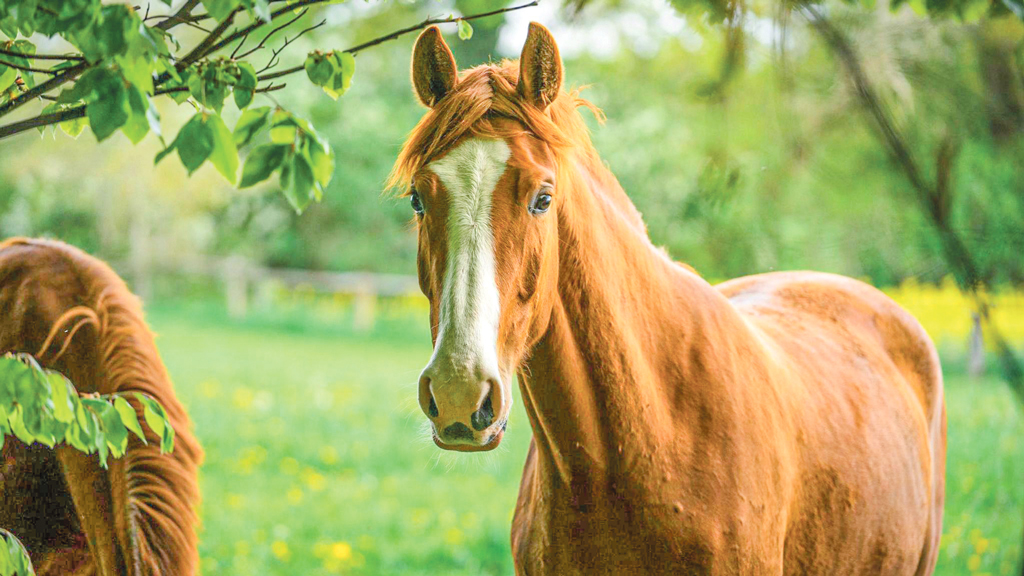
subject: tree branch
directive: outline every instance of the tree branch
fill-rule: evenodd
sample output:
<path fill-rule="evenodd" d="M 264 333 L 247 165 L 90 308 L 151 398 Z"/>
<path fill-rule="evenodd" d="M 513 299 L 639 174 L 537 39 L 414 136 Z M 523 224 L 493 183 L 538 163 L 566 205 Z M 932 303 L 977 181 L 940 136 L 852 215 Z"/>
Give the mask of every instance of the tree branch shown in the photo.
<path fill-rule="evenodd" d="M 294 36 L 290 38 L 286 38 L 284 43 L 279 48 L 273 49 L 273 53 L 266 66 L 265 66 L 257 72 L 261 73 L 275 66 L 279 63 L 278 56 L 292 43 L 305 34 L 323 26 L 326 22 L 326 19 L 319 22 L 319 23 L 304 29 Z"/>
<path fill-rule="evenodd" d="M 364 43 L 351 48 L 345 51 L 353 54 L 368 48 L 399 37 L 408 33 L 420 30 L 427 27 L 435 24 L 452 23 L 460 20 L 464 20 L 468 21 L 511 12 L 539 5 L 539 0 L 534 0 L 528 3 L 471 15 L 462 17 L 457 17 L 451 16 L 446 18 L 430 19 L 426 19 L 420 23 L 397 31 Z"/>
<path fill-rule="evenodd" d="M 41 115 L 21 121 L 9 124 L 4 126 L 0 126 L 0 140 L 6 137 L 35 128 L 52 124 L 56 124 L 65 121 L 84 117 L 86 113 L 86 106 L 83 105 L 78 107 L 52 113 Z"/>
<path fill-rule="evenodd" d="M 59 74 L 61 70 L 54 70 L 42 69 L 25 66 L 17 65 L 5 60 L 0 59 L 0 64 L 8 67 L 27 72 L 51 74 Z"/>
<path fill-rule="evenodd" d="M 166 31 L 175 26 L 182 23 L 186 23 L 190 21 L 190 15 L 193 9 L 200 4 L 200 0 L 188 0 L 176 13 L 163 20 L 155 25 L 156 28 Z"/>
<path fill-rule="evenodd" d="M 221 23 L 184 57 L 175 65 L 179 71 L 183 70 L 194 62 L 200 60 L 214 50 L 209 47 L 214 44 L 217 40 L 231 25 L 235 16 L 242 8 L 235 8 Z"/>
<path fill-rule="evenodd" d="M 920 207 L 936 230 L 946 262 L 956 279 L 961 292 L 971 300 L 979 316 L 988 328 L 988 335 L 999 352 L 1005 379 L 1020 401 L 1024 404 L 1024 369 L 1010 346 L 994 324 L 991 316 L 989 303 L 983 292 L 985 282 L 980 273 L 980 268 L 965 242 L 948 218 L 949 210 L 944 206 L 952 193 L 949 173 L 951 169 L 953 149 L 940 149 L 937 164 L 937 183 L 933 186 L 926 181 L 905 137 L 899 130 L 888 108 L 869 81 L 851 44 L 845 35 L 811 5 L 804 3 L 799 6 L 810 23 L 841 61 L 855 87 L 861 103 L 873 119 L 886 146 L 910 183 Z"/>
<path fill-rule="evenodd" d="M 0 117 L 4 116 L 23 105 L 64 84 L 80 76 L 90 65 L 82 58 L 76 57 L 66 59 L 79 61 L 79 64 L 63 70 L 45 82 L 17 96 L 4 104 L 0 105 Z M 200 0 L 188 0 L 175 14 L 158 23 L 155 27 L 165 31 L 181 23 L 188 21 L 188 16 L 195 7 L 199 5 Z M 1 130 L 8 127 L 0 127 Z"/>
<path fill-rule="evenodd" d="M 287 27 L 293 24 L 304 16 L 308 12 L 308 8 L 304 8 L 292 19 L 276 27 L 272 30 L 262 39 L 258 45 L 236 57 L 239 58 L 244 58 L 263 48 L 265 44 L 274 34 Z M 242 44 L 248 36 L 247 34 L 237 48 L 241 48 Z M 232 58 L 236 58 L 233 53 Z"/>
<path fill-rule="evenodd" d="M 88 63 L 82 61 L 81 63 L 61 71 L 63 72 L 25 92 L 15 97 L 5 104 L 0 105 L 0 117 L 5 115 L 51 90 L 60 86 L 69 81 L 73 80 L 88 68 Z"/>
<path fill-rule="evenodd" d="M 26 54 L 8 50 L 0 49 L 0 55 L 25 58 L 25 59 L 46 60 L 75 61 L 84 61 L 83 57 L 75 55 L 68 55 Z"/>
<path fill-rule="evenodd" d="M 473 20 L 537 6 L 540 0 L 534 0 L 528 3 L 463 17 L 429 18 L 419 23 L 396 31 L 352 47 L 343 51 L 353 54 L 388 41 L 396 39 L 406 34 L 420 30 L 432 25 L 456 22 L 460 20 Z M 292 74 L 304 70 L 304 66 L 300 65 L 280 71 L 259 76 L 259 80 L 269 80 Z"/>
<path fill-rule="evenodd" d="M 258 20 L 250 25 L 236 31 L 228 36 L 205 51 L 204 56 L 217 52 L 234 41 L 249 34 L 269 22 Z M 327 3 L 333 0 L 300 0 L 271 14 L 270 22 L 272 22 L 280 16 L 290 11 L 292 11 L 311 5 Z"/>
<path fill-rule="evenodd" d="M 429 18 L 415 25 L 407 27 L 352 47 L 344 51 L 354 54 L 366 49 L 432 25 L 456 22 L 460 20 L 472 20 L 514 11 L 538 5 L 539 0 L 533 0 L 528 3 L 463 17 Z M 56 76 L 0 106 L 0 117 L 55 88 L 77 77 L 90 66 L 85 61 L 61 71 Z M 264 24 L 260 22 L 244 28 L 213 44 L 230 24 L 233 14 L 179 62 L 179 66 L 185 66 L 215 52 L 232 41 L 242 37 Z M 0 140 L 32 128 L 82 117 L 85 113 L 85 105 L 57 112 L 38 116 L 0 127 Z M 179 11 L 155 26 L 165 30 L 189 20 L 189 15 L 200 0 L 189 0 Z M 301 0 L 272 14 L 272 21 L 286 12 L 307 6 L 326 2 L 331 0 Z M 154 96 L 184 91 L 187 87 L 159 88 L 168 78 L 157 78 Z M 300 71 L 304 68 L 300 66 L 279 72 L 259 76 L 260 81 L 270 80 Z M 254 92 L 265 93 L 282 89 L 285 85 L 272 83 L 268 86 L 258 89 Z"/>

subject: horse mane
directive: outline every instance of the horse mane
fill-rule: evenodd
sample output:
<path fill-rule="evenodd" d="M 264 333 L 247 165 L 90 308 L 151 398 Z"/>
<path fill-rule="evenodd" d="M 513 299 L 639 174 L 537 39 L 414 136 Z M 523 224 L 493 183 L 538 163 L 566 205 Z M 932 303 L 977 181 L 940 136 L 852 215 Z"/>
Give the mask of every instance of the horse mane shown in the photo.
<path fill-rule="evenodd" d="M 516 120 L 524 127 L 526 132 L 547 144 L 559 160 L 559 165 L 567 165 L 572 156 L 590 166 L 599 167 L 601 163 L 592 145 L 587 127 L 577 109 L 581 106 L 592 111 L 601 122 L 604 116 L 597 107 L 579 96 L 580 90 L 564 91 L 544 110 L 526 102 L 518 93 L 519 64 L 518 60 L 504 60 L 497 64 L 487 64 L 464 70 L 452 91 L 427 112 L 410 134 L 402 148 L 386 184 L 389 189 L 407 189 L 414 175 L 428 163 L 444 154 L 465 136 L 493 138 L 508 138 L 521 134 L 499 129 L 490 119 L 501 118 Z"/>
<path fill-rule="evenodd" d="M 109 266 L 77 249 L 56 241 L 16 238 L 0 243 L 0 255 L 14 247 L 41 249 L 50 255 L 47 259 L 34 254 L 26 255 L 28 275 L 51 274 L 47 262 L 57 262 L 79 281 L 66 287 L 69 294 L 55 300 L 77 302 L 54 321 L 38 354 L 40 361 L 47 365 L 68 366 L 96 358 L 92 367 L 76 367 L 75 371 L 91 370 L 95 375 L 95 391 L 101 394 L 141 392 L 155 399 L 163 406 L 175 432 L 174 451 L 168 455 L 159 453 L 159 438 L 145 425 L 148 445 L 131 436 L 125 457 L 111 460 L 108 475 L 113 493 L 112 503 L 116 534 L 128 557 L 124 560 L 141 573 L 159 575 L 196 573 L 198 562 L 196 527 L 198 520 L 195 509 L 199 502 L 198 469 L 204 454 L 191 430 L 188 416 L 176 396 L 155 344 L 153 335 L 144 321 L 140 301 Z M 81 330 L 85 325 L 94 328 L 95 340 Z M 5 323 L 25 323 L 26 319 L 4 318 Z M 92 353 L 75 355 L 86 347 L 93 347 Z M 44 295 L 30 293 L 29 298 L 43 299 Z M 116 508 L 122 502 L 126 515 Z M 70 341 L 78 334 L 74 347 Z M 141 422 L 142 411 L 136 407 Z"/>

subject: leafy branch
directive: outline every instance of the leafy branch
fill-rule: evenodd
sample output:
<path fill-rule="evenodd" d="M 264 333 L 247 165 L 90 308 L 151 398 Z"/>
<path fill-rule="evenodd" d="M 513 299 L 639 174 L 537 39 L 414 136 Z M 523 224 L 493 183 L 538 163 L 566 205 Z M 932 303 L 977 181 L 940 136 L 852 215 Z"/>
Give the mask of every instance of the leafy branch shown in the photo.
<path fill-rule="evenodd" d="M 120 457 L 126 454 L 131 433 L 146 445 L 148 441 L 140 422 L 139 411 L 130 403 L 128 394 L 118 393 L 108 395 L 80 394 L 71 382 L 58 372 L 42 368 L 32 356 L 25 354 L 6 354 L 0 357 L 0 444 L 12 435 L 28 445 L 38 442 L 52 448 L 60 442 L 87 454 L 98 454 L 100 466 L 108 467 L 108 457 Z M 173 451 L 174 431 L 163 407 L 148 395 L 136 392 L 131 395 L 141 407 L 142 418 L 158 440 L 161 453 Z M 27 551 L 14 534 L 0 527 L 0 576 L 34 574 Z"/>
<path fill-rule="evenodd" d="M 157 161 L 175 149 L 190 174 L 208 159 L 232 184 L 238 181 L 239 150 L 220 116 L 229 97 L 240 111 L 246 112 L 256 94 L 264 94 L 285 88 L 277 79 L 305 70 L 311 82 L 336 100 L 352 85 L 356 53 L 435 24 L 457 23 L 460 38 L 469 39 L 473 33 L 469 21 L 536 6 L 539 0 L 471 15 L 430 18 L 343 50 L 313 50 L 301 64 L 275 72 L 285 49 L 302 36 L 326 24 L 324 20 L 308 25 L 300 24 L 314 5 L 328 4 L 330 0 L 189 0 L 170 15 L 140 15 L 129 5 L 104 3 L 100 0 L 10 0 L 0 4 L 0 31 L 10 39 L 0 44 L 0 118 L 33 101 L 50 101 L 37 115 L 0 126 L 0 140 L 34 128 L 59 127 L 74 138 L 88 126 L 99 141 L 121 131 L 135 144 L 152 131 L 166 144 Z M 333 173 L 333 153 L 311 124 L 279 109 L 264 124 L 272 136 L 284 131 L 281 122 L 295 124 L 295 137 L 274 169 L 250 171 L 265 176 L 255 181 L 242 176 L 243 185 L 252 185 L 277 172 L 286 197 L 296 210 L 320 198 Z M 162 95 L 182 104 L 189 100 L 198 110 L 169 145 L 164 142 L 162 125 L 153 100 Z M 65 56 L 35 54 L 35 46 L 18 36 L 38 32 L 62 37 L 79 51 Z M 193 46 L 184 50 L 170 32 L 180 24 L 205 30 Z M 268 47 L 272 51 L 268 63 L 258 70 L 248 60 Z M 32 66 L 32 60 L 62 60 L 50 69 Z M 255 34 L 263 34 L 256 46 L 246 49 L 245 44 Z M 199 23 L 213 19 L 217 24 L 206 31 Z M 218 54 L 234 44 L 230 57 Z M 35 74 L 49 75 L 37 84 Z M 284 34 L 294 26 L 298 32 Z"/>
<path fill-rule="evenodd" d="M 30 59 L 33 60 L 48 60 L 71 61 L 82 61 L 85 59 L 80 56 L 72 55 L 56 55 L 38 54 L 24 53 L 10 50 L 0 49 L 0 55 L 17 57 Z"/>
<path fill-rule="evenodd" d="M 142 429 L 137 412 L 127 398 L 132 397 L 142 406 L 143 419 L 159 439 L 161 452 L 173 451 L 174 432 L 163 408 L 156 400 L 142 393 L 100 395 L 96 394 L 80 394 L 71 382 L 58 372 L 42 368 L 32 356 L 25 354 L 6 354 L 0 357 L 0 436 L 15 436 L 27 445 L 38 442 L 52 448 L 59 443 L 67 444 L 86 454 L 98 454 L 101 466 L 107 467 L 108 456 L 121 457 L 127 451 L 129 432 L 133 433 L 144 443 L 149 443 Z"/>

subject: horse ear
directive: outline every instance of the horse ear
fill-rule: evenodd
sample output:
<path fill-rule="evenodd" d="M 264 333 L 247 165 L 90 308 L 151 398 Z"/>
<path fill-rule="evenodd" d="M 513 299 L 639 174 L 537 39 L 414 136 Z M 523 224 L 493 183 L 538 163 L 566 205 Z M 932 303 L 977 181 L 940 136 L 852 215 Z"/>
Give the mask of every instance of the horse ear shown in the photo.
<path fill-rule="evenodd" d="M 415 92 L 421 103 L 428 108 L 434 106 L 447 94 L 453 89 L 457 81 L 457 71 L 455 59 L 451 51 L 445 42 L 437 26 L 431 26 L 421 33 L 414 46 L 412 61 L 412 80 Z"/>
<path fill-rule="evenodd" d="M 529 28 L 528 36 L 520 57 L 520 74 L 518 84 L 518 92 L 526 100 L 543 110 L 556 99 L 562 87 L 563 75 L 563 68 L 558 48 L 552 34 L 542 25 L 532 21 Z"/>

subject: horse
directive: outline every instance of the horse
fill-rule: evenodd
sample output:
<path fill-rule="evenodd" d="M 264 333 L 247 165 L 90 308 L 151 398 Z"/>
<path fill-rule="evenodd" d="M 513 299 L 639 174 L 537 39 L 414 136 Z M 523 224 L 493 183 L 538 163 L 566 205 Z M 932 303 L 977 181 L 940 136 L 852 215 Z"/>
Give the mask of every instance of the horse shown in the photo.
<path fill-rule="evenodd" d="M 108 461 L 109 469 L 102 469 L 96 455 L 87 455 L 61 443 L 53 449 L 7 437 L 3 449 L 4 464 L 0 484 L 0 526 L 14 533 L 25 545 L 38 575 L 115 576 L 192 576 L 198 567 L 196 507 L 199 501 L 198 470 L 203 454 L 159 356 L 152 335 L 144 321 L 140 303 L 108 265 L 71 246 L 56 241 L 15 238 L 0 243 L 0 351 L 34 354 L 41 365 L 66 375 L 82 394 L 143 392 L 161 403 L 176 434 L 173 452 L 161 455 L 158 437 L 145 427 L 149 445 L 132 436 L 124 457 Z M 141 421 L 142 407 L 135 407 Z"/>
<path fill-rule="evenodd" d="M 946 429 L 942 374 L 936 349 L 916 319 L 874 287 L 843 276 L 800 271 L 757 274 L 714 286 L 652 244 L 640 214 L 594 149 L 579 108 L 594 108 L 576 92 L 563 89 L 563 66 L 555 40 L 543 26 L 533 23 L 518 61 L 491 63 L 460 72 L 437 27 L 425 30 L 414 44 L 411 69 L 414 94 L 427 110 L 402 147 L 388 182 L 412 203 L 418 244 L 417 268 L 420 287 L 429 301 L 433 353 L 418 382 L 418 399 L 439 448 L 461 451 L 493 450 L 506 431 L 514 376 L 533 432 L 510 531 L 517 574 L 926 575 L 934 572 L 943 512 Z"/>

